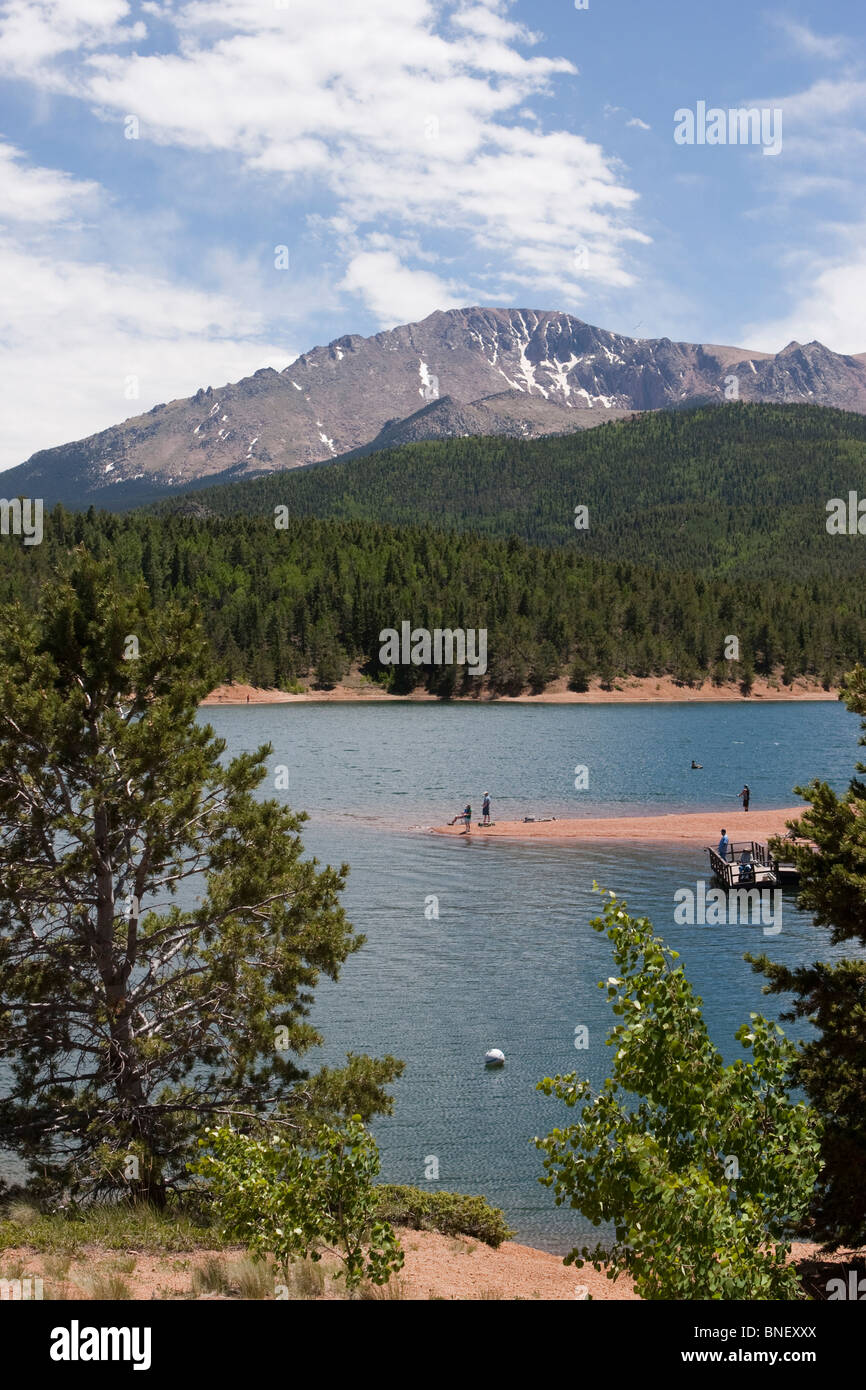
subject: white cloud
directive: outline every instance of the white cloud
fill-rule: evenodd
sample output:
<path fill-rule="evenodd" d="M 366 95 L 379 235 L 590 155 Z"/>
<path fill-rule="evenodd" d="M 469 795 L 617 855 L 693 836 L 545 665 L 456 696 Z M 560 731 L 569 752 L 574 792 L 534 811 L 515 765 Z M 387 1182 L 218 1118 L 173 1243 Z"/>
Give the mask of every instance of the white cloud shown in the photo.
<path fill-rule="evenodd" d="M 756 163 L 769 197 L 744 215 L 751 221 L 760 222 L 765 236 L 769 225 L 778 227 L 778 251 L 774 264 L 781 271 L 789 307 L 746 325 L 740 337 L 765 351 L 776 351 L 791 341 L 821 341 L 836 352 L 855 353 L 866 351 L 866 256 L 862 249 L 866 219 L 866 191 L 860 172 L 866 152 L 866 83 L 852 58 L 854 48 L 849 41 L 818 36 L 806 26 L 781 16 L 775 19 L 797 49 L 808 57 L 839 61 L 837 72 L 809 83 L 804 89 L 759 103 L 783 109 L 784 149 L 781 159 Z M 803 212 L 811 202 L 814 212 Z"/>
<path fill-rule="evenodd" d="M 850 42 L 840 36 L 824 36 L 816 34 L 808 25 L 781 14 L 772 16 L 774 24 L 784 32 L 795 50 L 810 57 L 829 60 L 834 60 L 843 57 Z"/>
<path fill-rule="evenodd" d="M 536 37 L 508 18 L 504 3 L 433 4 L 428 0 L 330 0 L 293 0 L 284 10 L 260 0 L 180 0 L 160 13 L 177 31 L 177 52 L 135 53 L 120 42 L 98 46 L 91 26 L 83 30 L 78 55 L 62 63 L 63 81 L 107 119 L 118 121 L 129 112 L 141 118 L 142 137 L 157 143 L 239 157 L 249 170 L 281 182 L 288 192 L 329 199 L 352 226 L 353 254 L 377 249 L 363 242 L 371 228 L 429 245 L 431 235 L 461 235 L 466 252 L 493 253 L 526 274 L 525 286 L 559 284 L 577 244 L 604 244 L 595 275 L 615 287 L 628 282 L 628 251 L 635 194 L 623 184 L 621 168 L 598 145 L 570 132 L 526 128 L 528 102 L 549 94 L 554 79 L 574 79 L 577 70 L 568 60 L 522 52 Z M 357 284 L 357 293 L 380 314 L 383 302 L 378 279 L 348 274 L 344 284 Z M 30 26 L 50 25 L 56 0 L 32 0 Z M 109 8 L 111 22 L 119 24 L 127 12 L 120 0 L 86 0 Z"/>
<path fill-rule="evenodd" d="M 603 113 L 606 119 L 617 115 L 624 116 L 629 116 L 626 108 L 608 103 L 604 104 Z M 632 116 L 627 118 L 624 124 L 628 127 L 634 127 L 646 130 L 650 130 L 651 126 L 638 117 Z"/>
<path fill-rule="evenodd" d="M 223 385 L 267 365 L 281 369 L 297 355 L 265 340 L 257 342 L 263 324 L 237 303 L 98 265 L 59 262 L 0 240 L 0 275 L 6 288 L 0 312 L 0 396 L 4 426 L 0 469 L 20 463 L 38 449 L 83 437 L 155 405 L 191 393 L 204 384 Z M 137 377 L 138 399 L 128 398 L 128 377 Z"/>
<path fill-rule="evenodd" d="M 51 87 L 61 89 L 67 85 L 62 73 L 51 62 L 60 55 L 86 51 L 114 43 L 124 43 L 145 37 L 145 26 L 141 23 L 125 25 L 131 11 L 127 0 L 5 0 L 2 9 L 2 61 L 5 71 L 20 77 L 37 75 Z"/>
<path fill-rule="evenodd" d="M 8 222 L 51 223 L 66 219 L 96 202 L 99 191 L 98 185 L 89 181 L 78 181 L 61 171 L 25 166 L 23 152 L 0 140 L 0 207 L 3 219 Z"/>
<path fill-rule="evenodd" d="M 782 107 L 786 122 L 812 123 L 813 129 L 818 126 L 826 126 L 844 117 L 858 117 L 866 110 L 866 82 L 847 75 L 841 78 L 830 78 L 817 81 L 803 91 L 775 99 L 774 104 Z"/>
<path fill-rule="evenodd" d="M 0 469 L 22 462 L 36 450 L 89 434 L 209 383 L 220 385 L 269 364 L 281 369 L 297 354 L 268 341 L 262 314 L 226 294 L 208 294 L 173 283 L 169 278 L 114 267 L 68 255 L 62 237 L 77 228 L 81 207 L 100 206 L 106 199 L 97 184 L 77 181 L 60 171 L 24 165 L 19 151 L 0 143 L 0 202 L 7 227 L 0 235 L 0 280 L 5 288 L 0 305 L 0 409 L 4 422 Z M 136 377 L 138 397 L 131 396 L 131 377 Z"/>
<path fill-rule="evenodd" d="M 470 4 L 455 14 L 453 20 L 454 24 L 471 32 L 506 42 L 518 40 L 524 43 L 535 43 L 539 41 L 539 35 L 529 30 L 521 24 L 515 23 L 505 18 L 502 12 L 507 6 L 479 4 Z"/>
<path fill-rule="evenodd" d="M 351 293 L 360 295 L 383 327 L 420 320 L 435 310 L 457 307 L 466 302 L 466 296 L 455 292 L 436 275 L 426 271 L 408 269 L 392 250 L 359 253 L 352 258 L 341 286 Z"/>
<path fill-rule="evenodd" d="M 856 243 L 866 241 L 866 226 L 853 241 L 849 256 L 828 264 L 808 255 L 793 255 L 787 260 L 791 278 L 800 288 L 796 305 L 778 317 L 748 325 L 743 337 L 759 350 L 777 351 L 792 340 L 802 342 L 818 340 L 837 352 L 851 354 L 866 352 L 866 253 L 856 248 Z"/>

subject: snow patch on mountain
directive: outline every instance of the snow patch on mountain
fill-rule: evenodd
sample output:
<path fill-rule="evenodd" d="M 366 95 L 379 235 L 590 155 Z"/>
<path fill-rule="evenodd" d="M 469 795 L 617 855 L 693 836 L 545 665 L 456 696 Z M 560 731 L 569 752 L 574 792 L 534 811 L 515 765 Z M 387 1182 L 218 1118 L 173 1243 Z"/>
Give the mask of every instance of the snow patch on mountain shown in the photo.
<path fill-rule="evenodd" d="M 438 379 L 429 370 L 428 366 L 424 361 L 419 359 L 419 374 L 421 381 L 421 385 L 419 388 L 419 394 L 426 400 L 431 400 L 438 397 Z"/>

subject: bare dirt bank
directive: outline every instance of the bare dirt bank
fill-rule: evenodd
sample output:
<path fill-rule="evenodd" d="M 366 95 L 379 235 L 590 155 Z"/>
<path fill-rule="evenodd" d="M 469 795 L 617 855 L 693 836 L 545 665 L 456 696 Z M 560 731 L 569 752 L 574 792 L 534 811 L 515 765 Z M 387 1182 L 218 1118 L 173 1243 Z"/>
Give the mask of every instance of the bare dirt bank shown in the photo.
<path fill-rule="evenodd" d="M 437 1232 L 398 1228 L 406 1264 L 385 1289 L 366 1295 L 387 1299 L 426 1300 L 515 1300 L 572 1301 L 589 1297 L 596 1301 L 636 1301 L 632 1280 L 624 1276 L 614 1283 L 592 1268 L 577 1269 L 565 1266 L 560 1257 L 513 1242 L 506 1242 L 496 1250 L 466 1236 L 448 1237 Z M 242 1250 L 192 1250 L 185 1252 L 113 1251 L 97 1245 L 81 1245 L 72 1256 L 38 1253 L 24 1245 L 0 1252 L 0 1268 L 11 1277 L 42 1276 L 45 1298 L 78 1301 L 125 1298 L 132 1300 L 218 1298 L 274 1298 L 275 1277 L 263 1271 L 255 1293 L 250 1291 L 250 1262 Z M 815 1244 L 794 1243 L 789 1259 L 797 1266 L 807 1297 L 822 1300 L 828 1297 L 828 1279 L 841 1276 L 847 1281 L 852 1268 L 862 1275 L 865 1250 L 842 1250 L 826 1255 Z M 331 1301 L 346 1298 L 343 1286 L 329 1277 L 335 1261 L 324 1258 L 318 1280 L 310 1278 L 290 1290 L 289 1297 Z M 210 1265 L 211 1277 L 203 1282 L 200 1274 Z M 701 1299 L 702 1290 L 695 1288 L 694 1298 Z"/>
<path fill-rule="evenodd" d="M 603 689 L 598 681 L 591 681 L 588 692 L 569 691 L 564 679 L 552 683 L 540 695 L 494 696 L 483 690 L 479 695 L 455 697 L 455 702 L 465 703 L 536 704 L 662 703 L 719 702 L 751 702 L 836 700 L 837 689 L 826 690 L 816 682 L 797 680 L 788 688 L 779 682 L 756 678 L 751 694 L 745 698 L 736 684 L 717 686 L 707 682 L 697 688 L 680 685 L 670 677 L 620 679 L 609 689 Z M 301 693 L 291 693 L 275 688 L 261 688 L 241 683 L 222 684 L 209 693 L 202 702 L 204 706 L 315 702 L 436 702 L 439 697 L 421 690 L 407 696 L 390 695 L 377 684 L 349 676 L 345 682 L 327 690 L 308 689 Z"/>
<path fill-rule="evenodd" d="M 750 809 L 746 814 L 739 805 L 732 810 L 729 806 L 726 810 L 608 818 L 586 817 L 529 822 L 517 821 L 498 821 L 489 828 L 480 828 L 473 819 L 470 837 L 559 840 L 636 840 L 663 843 L 675 840 L 716 846 L 723 826 L 731 840 L 764 840 L 772 835 L 785 834 L 787 821 L 801 816 L 806 806 L 767 810 Z M 431 827 L 431 833 L 445 835 L 465 835 L 465 829 L 459 824 Z"/>
<path fill-rule="evenodd" d="M 466 1236 L 446 1236 L 437 1232 L 396 1228 L 406 1257 L 403 1269 L 384 1290 L 367 1296 L 416 1300 L 476 1300 L 480 1299 L 573 1300 L 591 1295 L 595 1300 L 635 1300 L 631 1281 L 624 1277 L 613 1283 L 596 1270 L 567 1268 L 560 1257 L 513 1242 L 504 1242 L 497 1250 Z M 26 1275 L 43 1277 L 44 1296 L 77 1301 L 119 1296 L 134 1299 L 194 1299 L 200 1297 L 245 1297 L 243 1276 L 251 1266 L 242 1249 L 181 1252 L 112 1251 L 96 1246 L 82 1246 L 73 1257 L 62 1260 L 21 1247 L 0 1252 L 0 1269 L 12 1270 L 16 1277 Z M 317 1268 L 320 1277 L 290 1291 L 288 1297 L 333 1300 L 346 1298 L 345 1285 L 328 1277 L 337 1264 L 326 1256 Z M 208 1266 L 224 1270 L 224 1283 L 211 1276 L 209 1294 L 202 1289 L 201 1273 Z M 274 1298 L 275 1275 L 261 1280 L 257 1297 Z"/>

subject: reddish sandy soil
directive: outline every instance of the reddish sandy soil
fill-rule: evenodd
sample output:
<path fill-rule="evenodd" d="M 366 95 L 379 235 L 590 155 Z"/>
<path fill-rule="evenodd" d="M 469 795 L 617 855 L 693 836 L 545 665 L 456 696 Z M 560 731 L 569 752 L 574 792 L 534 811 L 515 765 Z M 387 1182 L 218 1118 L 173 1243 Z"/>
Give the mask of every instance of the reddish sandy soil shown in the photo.
<path fill-rule="evenodd" d="M 730 807 L 723 811 L 610 818 L 586 817 L 527 823 L 520 821 L 498 821 L 489 828 L 481 828 L 474 819 L 469 835 L 480 837 L 526 839 L 634 840 L 653 841 L 660 844 L 678 840 L 716 846 L 723 825 L 731 840 L 757 839 L 766 840 L 770 835 L 785 834 L 786 822 L 803 814 L 804 806 L 770 810 L 751 810 L 745 814 L 740 804 L 732 811 Z M 454 826 L 432 827 L 432 833 L 457 836 L 466 834 L 461 822 Z"/>
<path fill-rule="evenodd" d="M 717 686 L 707 683 L 697 689 L 679 685 L 670 677 L 624 680 L 607 691 L 596 681 L 591 682 L 589 692 L 578 693 L 568 690 L 564 679 L 553 683 L 539 696 L 493 697 L 483 691 L 476 699 L 482 703 L 571 704 L 594 703 L 745 701 L 736 685 Z M 220 685 L 201 702 L 204 706 L 285 703 L 380 701 L 433 702 L 439 698 L 421 690 L 409 696 L 391 696 L 376 685 L 356 678 L 348 678 L 346 683 L 321 691 L 310 689 L 301 694 L 292 694 L 276 689 L 264 689 L 240 683 Z M 837 690 L 825 690 L 814 682 L 796 681 L 790 688 L 757 678 L 750 698 L 751 702 L 830 700 L 837 698 Z M 458 697 L 464 702 L 472 702 L 476 696 Z"/>
<path fill-rule="evenodd" d="M 381 1297 L 414 1300 L 576 1300 L 591 1296 L 592 1300 L 632 1301 L 637 1299 L 630 1281 L 624 1277 L 613 1283 L 591 1268 L 580 1270 L 565 1266 L 559 1257 L 508 1241 L 496 1250 L 468 1237 L 448 1237 L 433 1232 L 399 1229 L 405 1256 L 404 1268 Z M 126 1296 L 134 1300 L 241 1297 L 233 1276 L 239 1265 L 250 1267 L 241 1250 L 164 1253 L 118 1252 L 95 1247 L 82 1247 L 72 1261 L 34 1252 L 25 1247 L 0 1251 L 0 1276 L 18 1277 L 43 1276 L 44 1297 L 75 1301 L 106 1297 L 106 1289 L 93 1281 L 112 1274 L 125 1285 Z M 827 1279 L 842 1276 L 847 1281 L 851 1268 L 863 1277 L 865 1250 L 820 1255 L 816 1245 L 801 1243 L 792 1246 L 791 1258 L 797 1264 L 807 1293 L 818 1299 L 827 1298 Z M 194 1292 L 193 1275 L 212 1259 L 225 1266 L 230 1287 L 228 1294 Z M 330 1300 L 346 1298 L 342 1285 L 325 1278 L 323 1291 L 313 1296 Z M 321 1266 L 326 1272 L 334 1266 L 324 1259 Z M 268 1280 L 263 1296 L 272 1297 Z"/>
<path fill-rule="evenodd" d="M 560 1257 L 512 1242 L 506 1242 L 497 1250 L 467 1236 L 447 1237 L 435 1232 L 398 1229 L 405 1256 L 404 1268 L 392 1281 L 394 1297 L 406 1299 L 483 1299 L 572 1300 L 590 1295 L 599 1300 L 636 1298 L 629 1280 L 622 1278 L 614 1284 L 592 1269 L 576 1270 L 564 1265 Z M 106 1295 L 94 1280 L 113 1273 L 123 1281 L 132 1299 L 214 1297 L 193 1292 L 193 1273 L 213 1258 L 222 1263 L 232 1279 L 232 1268 L 244 1261 L 244 1251 L 153 1253 L 107 1251 L 97 1247 L 81 1249 L 66 1270 L 55 1259 L 23 1248 L 0 1251 L 0 1276 L 43 1276 L 45 1297 L 83 1301 Z M 327 1277 L 321 1298 L 345 1299 L 343 1286 Z M 321 1262 L 325 1271 L 335 1267 L 327 1258 Z"/>

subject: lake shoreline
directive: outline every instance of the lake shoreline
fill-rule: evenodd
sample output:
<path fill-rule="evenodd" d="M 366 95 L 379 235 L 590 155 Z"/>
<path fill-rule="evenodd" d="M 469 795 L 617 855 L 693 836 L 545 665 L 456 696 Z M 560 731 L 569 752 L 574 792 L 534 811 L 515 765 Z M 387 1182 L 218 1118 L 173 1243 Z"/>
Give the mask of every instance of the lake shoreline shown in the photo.
<path fill-rule="evenodd" d="M 201 706 L 242 706 L 248 704 L 367 703 L 409 704 L 418 703 L 488 705 L 552 705 L 575 704 L 735 702 L 743 704 L 836 701 L 839 693 L 836 688 L 825 689 L 817 682 L 798 680 L 789 687 L 756 677 L 750 696 L 745 696 L 734 682 L 719 687 L 707 682 L 697 688 L 680 685 L 670 677 L 623 678 L 610 689 L 603 689 L 599 681 L 591 681 L 586 692 L 569 691 L 564 678 L 552 683 L 541 694 L 493 695 L 486 691 L 478 695 L 456 696 L 447 701 L 427 691 L 417 691 L 407 695 L 393 695 L 374 683 L 351 679 L 328 690 L 307 690 L 295 693 L 237 682 L 220 684 L 200 702 Z"/>

